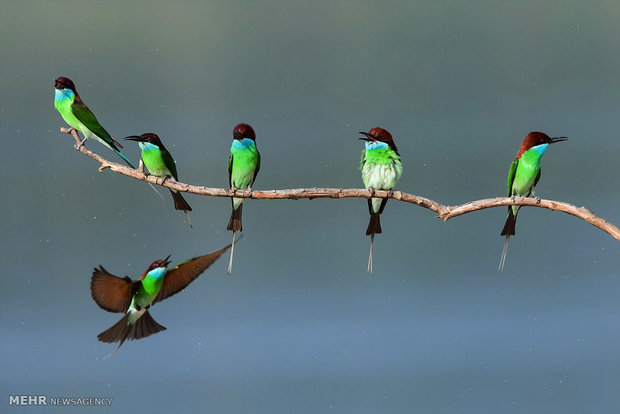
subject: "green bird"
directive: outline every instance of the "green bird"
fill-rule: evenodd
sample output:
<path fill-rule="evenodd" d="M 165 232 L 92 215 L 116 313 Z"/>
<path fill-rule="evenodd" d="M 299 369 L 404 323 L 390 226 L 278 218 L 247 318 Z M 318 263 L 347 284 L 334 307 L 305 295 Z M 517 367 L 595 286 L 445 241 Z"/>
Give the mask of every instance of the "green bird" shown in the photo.
<path fill-rule="evenodd" d="M 517 154 L 510 167 L 507 183 L 508 197 L 527 197 L 535 195 L 534 188 L 537 184 L 541 175 L 541 159 L 550 144 L 567 140 L 569 138 L 563 137 L 557 137 L 551 138 L 547 135 L 541 132 L 534 131 L 529 133 L 524 139 Z M 511 236 L 515 235 L 515 227 L 518 213 L 520 206 L 514 205 L 508 207 L 508 215 L 500 236 L 505 236 L 505 240 L 498 270 L 503 271 L 507 252 L 508 243 Z"/>
<path fill-rule="evenodd" d="M 139 147 L 141 150 L 141 158 L 149 173 L 158 177 L 166 179 L 171 177 L 178 182 L 178 176 L 175 161 L 158 136 L 153 133 L 145 133 L 139 136 L 129 136 L 124 139 L 138 142 Z M 192 211 L 192 208 L 182 196 L 180 192 L 176 191 L 170 189 L 174 204 L 175 209 L 184 211 L 189 223 L 190 227 L 193 228 L 191 222 L 188 211 Z"/>
<path fill-rule="evenodd" d="M 57 77 L 54 84 L 55 90 L 55 96 L 54 105 L 65 121 L 74 129 L 82 133 L 84 138 L 77 147 L 79 149 L 85 142 L 89 138 L 93 138 L 112 150 L 118 154 L 130 167 L 135 168 L 128 159 L 119 149 L 123 146 L 112 138 L 108 132 L 104 129 L 91 111 L 83 102 L 76 90 L 75 84 L 69 79 L 65 77 Z"/>
<path fill-rule="evenodd" d="M 391 190 L 396 184 L 402 173 L 402 168 L 401 159 L 391 134 L 386 130 L 380 127 L 376 127 L 367 132 L 360 132 L 364 137 L 358 139 L 366 141 L 364 150 L 362 151 L 360 169 L 362 173 L 362 179 L 366 189 L 370 189 Z M 373 244 L 375 234 L 382 233 L 380 222 L 380 217 L 388 200 L 387 198 L 372 198 L 368 200 L 368 207 L 370 215 L 370 220 L 366 231 L 366 235 L 370 235 L 371 239 L 370 249 L 367 272 L 372 273 L 373 267 Z"/>
<path fill-rule="evenodd" d="M 255 180 L 260 168 L 260 154 L 256 147 L 256 137 L 253 129 L 249 124 L 241 123 L 234 127 L 233 134 L 233 139 L 228 160 L 229 185 L 232 190 L 243 190 L 250 189 Z M 232 211 L 227 230 L 233 231 L 232 245 L 229 265 L 227 273 L 231 275 L 234 251 L 235 235 L 242 230 L 242 216 L 243 198 L 232 197 Z"/>
<path fill-rule="evenodd" d="M 126 314 L 110 328 L 98 335 L 99 341 L 106 343 L 120 342 L 115 350 L 105 358 L 114 354 L 127 339 L 132 340 L 142 339 L 166 329 L 155 321 L 149 313 L 150 306 L 167 298 L 184 289 L 221 256 L 231 245 L 217 251 L 185 261 L 169 269 L 169 256 L 162 260 L 156 260 L 147 269 L 139 280 L 132 280 L 127 276 L 121 278 L 111 274 L 102 266 L 94 269 L 91 280 L 91 295 L 95 302 L 103 309 L 110 312 Z"/>

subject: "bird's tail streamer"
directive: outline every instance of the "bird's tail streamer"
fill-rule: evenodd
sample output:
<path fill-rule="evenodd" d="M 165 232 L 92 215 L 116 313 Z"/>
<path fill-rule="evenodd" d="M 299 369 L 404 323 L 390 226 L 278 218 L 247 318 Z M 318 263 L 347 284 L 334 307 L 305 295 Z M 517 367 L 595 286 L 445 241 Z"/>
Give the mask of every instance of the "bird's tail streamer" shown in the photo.
<path fill-rule="evenodd" d="M 504 245 L 500 261 L 498 269 L 499 271 L 503 271 L 505 263 L 507 252 L 507 251 L 509 240 L 511 236 L 512 235 L 508 234 L 505 239 Z"/>

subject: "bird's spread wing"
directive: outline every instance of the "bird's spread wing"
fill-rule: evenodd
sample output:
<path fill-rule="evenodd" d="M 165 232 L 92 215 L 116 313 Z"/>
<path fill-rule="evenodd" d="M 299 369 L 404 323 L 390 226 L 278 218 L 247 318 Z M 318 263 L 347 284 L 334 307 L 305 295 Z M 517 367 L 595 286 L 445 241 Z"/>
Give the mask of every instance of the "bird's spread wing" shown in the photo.
<path fill-rule="evenodd" d="M 91 280 L 91 295 L 95 302 L 103 309 L 110 312 L 121 313 L 127 311 L 131 303 L 132 298 L 138 287 L 140 282 L 134 282 L 128 277 L 121 278 L 111 274 L 101 266 L 99 268 L 95 268 Z"/>
<path fill-rule="evenodd" d="M 152 303 L 158 302 L 181 291 L 201 274 L 223 254 L 227 250 L 232 246 L 228 245 L 218 251 L 194 258 L 181 263 L 168 270 L 165 276 L 159 293 Z"/>
<path fill-rule="evenodd" d="M 509 198 L 512 194 L 512 188 L 516 173 L 519 160 L 519 158 L 515 158 L 512 163 L 510 168 L 507 182 L 508 196 Z"/>
<path fill-rule="evenodd" d="M 122 145 L 112 138 L 108 132 L 103 128 L 89 108 L 83 103 L 76 100 L 72 105 L 72 111 L 77 119 L 96 135 L 113 147 L 115 146 L 122 148 Z"/>

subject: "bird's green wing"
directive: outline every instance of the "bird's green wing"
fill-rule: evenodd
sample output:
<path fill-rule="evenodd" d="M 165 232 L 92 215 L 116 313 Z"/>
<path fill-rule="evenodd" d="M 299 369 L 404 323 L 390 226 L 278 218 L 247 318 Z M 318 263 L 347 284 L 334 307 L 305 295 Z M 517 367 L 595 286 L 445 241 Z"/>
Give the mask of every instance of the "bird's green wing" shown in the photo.
<path fill-rule="evenodd" d="M 508 196 L 509 198 L 512 194 L 512 188 L 518 166 L 519 158 L 515 158 L 512 163 L 510 168 L 507 182 Z"/>
<path fill-rule="evenodd" d="M 72 108 L 73 115 L 92 132 L 114 148 L 118 147 L 122 148 L 122 145 L 113 139 L 107 131 L 103 128 L 89 108 L 84 103 L 76 101 L 73 102 L 71 109 Z"/>
<path fill-rule="evenodd" d="M 99 268 L 95 268 L 91 280 L 91 295 L 95 302 L 103 309 L 110 312 L 121 313 L 127 311 L 131 303 L 133 297 L 139 286 L 140 281 L 134 282 L 128 277 L 121 278 L 111 274 L 101 266 Z"/>
<path fill-rule="evenodd" d="M 218 251 L 194 258 L 181 263 L 168 270 L 165 276 L 160 290 L 157 296 L 153 301 L 153 304 L 177 293 L 182 290 L 187 286 L 201 274 L 223 254 L 227 250 L 232 246 L 228 245 Z"/>
<path fill-rule="evenodd" d="M 178 181 L 178 176 L 176 167 L 176 163 L 171 155 L 167 150 L 162 150 L 164 151 L 161 151 L 162 158 L 165 164 L 165 165 L 172 174 L 174 178 L 174 179 Z"/>
<path fill-rule="evenodd" d="M 366 151 L 364 148 L 361 153 L 360 170 L 363 170 L 364 165 L 366 161 Z"/>
<path fill-rule="evenodd" d="M 232 183 L 231 179 L 233 163 L 233 155 L 231 152 L 228 159 L 228 165 L 229 183 L 229 187 L 232 187 Z"/>
<path fill-rule="evenodd" d="M 541 176 L 541 170 L 540 168 L 536 177 L 532 187 L 535 187 L 537 184 Z"/>
<path fill-rule="evenodd" d="M 252 178 L 252 183 L 250 186 L 253 184 L 260 169 L 261 159 L 260 154 L 257 150 L 257 160 L 256 167 L 254 173 L 253 180 Z"/>

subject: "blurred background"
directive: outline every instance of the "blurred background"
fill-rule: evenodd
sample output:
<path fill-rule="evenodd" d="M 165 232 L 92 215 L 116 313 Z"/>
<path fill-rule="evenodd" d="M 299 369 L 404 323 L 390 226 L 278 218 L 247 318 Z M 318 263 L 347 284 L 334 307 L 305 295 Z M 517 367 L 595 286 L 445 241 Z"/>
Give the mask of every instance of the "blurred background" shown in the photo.
<path fill-rule="evenodd" d="M 98 164 L 73 149 L 74 139 L 58 131 L 66 125 L 53 106 L 53 78 L 71 77 L 85 102 L 114 137 L 157 132 L 176 159 L 181 182 L 226 188 L 227 160 L 234 124 L 247 121 L 255 128 L 263 165 L 253 188 L 361 187 L 359 132 L 381 125 L 393 134 L 405 167 L 397 189 L 451 204 L 505 194 L 508 169 L 524 136 L 532 129 L 571 139 L 546 151 L 536 195 L 584 206 L 616 225 L 620 224 L 619 152 L 620 3 L 613 1 L 219 1 L 205 2 L 99 2 L 67 1 L 3 2 L 0 18 L 0 121 L 3 146 L 1 215 L 3 259 L 0 264 L 1 405 L 10 411 L 8 395 L 38 394 L 50 397 L 109 397 L 114 400 L 106 412 L 262 412 L 605 413 L 620 411 L 620 245 L 611 236 L 572 216 L 539 208 L 522 208 L 503 274 L 498 271 L 506 208 L 489 209 L 442 222 L 430 211 L 404 203 L 389 201 L 382 219 L 383 233 L 375 239 L 374 275 L 366 274 L 369 240 L 364 234 L 368 219 L 366 200 L 249 200 L 244 207 L 244 240 L 236 247 L 233 277 L 226 277 L 227 254 L 183 292 L 151 309 L 154 318 L 169 329 L 146 339 L 125 344 L 111 359 L 102 360 L 115 346 L 98 342 L 96 336 L 121 317 L 99 309 L 89 295 L 91 269 L 100 264 L 114 274 L 138 278 L 152 261 L 172 254 L 173 264 L 229 244 L 230 200 L 189 195 L 193 231 L 163 188 L 164 202 L 144 183 L 108 171 L 97 173 Z M 91 139 L 86 146 L 114 162 L 121 158 Z M 127 142 L 123 151 L 137 163 L 138 145 Z"/>

